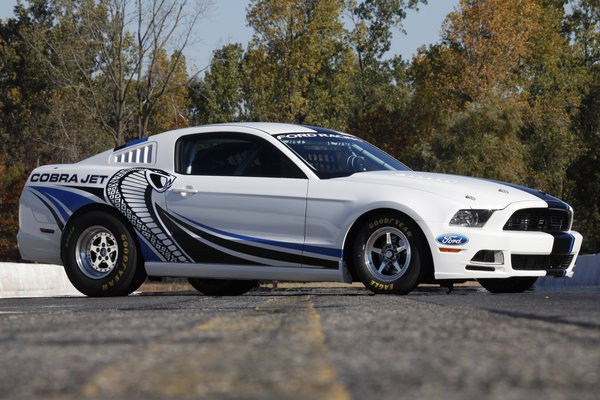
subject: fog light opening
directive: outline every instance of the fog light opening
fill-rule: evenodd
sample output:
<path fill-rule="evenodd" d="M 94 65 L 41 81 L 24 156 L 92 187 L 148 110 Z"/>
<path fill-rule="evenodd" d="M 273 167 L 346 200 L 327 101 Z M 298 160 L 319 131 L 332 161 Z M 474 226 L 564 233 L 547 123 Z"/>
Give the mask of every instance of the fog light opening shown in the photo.
<path fill-rule="evenodd" d="M 479 250 L 471 260 L 472 263 L 479 263 L 500 265 L 504 264 L 504 256 L 502 251 L 498 250 Z"/>

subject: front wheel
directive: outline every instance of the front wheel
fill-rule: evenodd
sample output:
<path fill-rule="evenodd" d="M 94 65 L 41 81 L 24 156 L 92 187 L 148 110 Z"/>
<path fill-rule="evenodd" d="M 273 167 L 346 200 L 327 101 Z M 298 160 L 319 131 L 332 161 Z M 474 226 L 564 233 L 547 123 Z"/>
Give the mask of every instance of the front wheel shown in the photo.
<path fill-rule="evenodd" d="M 241 295 L 256 287 L 258 285 L 258 281 L 252 280 L 232 280 L 210 279 L 189 278 L 188 281 L 195 289 L 204 294 L 210 296 L 236 296 Z"/>
<path fill-rule="evenodd" d="M 415 224 L 409 218 L 389 213 L 381 213 L 368 218 L 359 231 L 354 242 L 353 257 L 354 266 L 360 279 L 367 288 L 376 293 L 384 293 L 405 294 L 413 290 L 419 283 L 421 264 L 424 252 L 424 243 Z"/>
<path fill-rule="evenodd" d="M 62 250 L 63 263 L 68 277 L 75 288 L 85 295 L 94 297 L 105 296 L 122 296 L 127 295 L 136 290 L 145 280 L 146 276 L 137 247 L 135 238 L 125 224 L 118 218 L 110 213 L 99 211 L 93 211 L 82 215 L 70 222 L 66 229 L 63 237 Z"/>
<path fill-rule="evenodd" d="M 480 279 L 478 280 L 481 286 L 493 293 L 521 293 L 531 288 L 537 280 L 537 277 L 514 277 L 510 278 L 498 278 Z"/>

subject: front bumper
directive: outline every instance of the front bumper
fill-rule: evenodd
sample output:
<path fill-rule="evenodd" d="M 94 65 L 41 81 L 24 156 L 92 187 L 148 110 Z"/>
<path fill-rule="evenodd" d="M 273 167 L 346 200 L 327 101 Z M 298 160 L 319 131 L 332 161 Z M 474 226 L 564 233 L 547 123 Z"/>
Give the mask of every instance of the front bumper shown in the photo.
<path fill-rule="evenodd" d="M 572 277 L 573 271 L 582 241 L 582 236 L 577 232 L 571 231 L 573 245 L 570 253 L 553 253 L 555 238 L 549 234 L 537 232 L 516 233 L 499 235 L 487 234 L 479 234 L 462 247 L 458 253 L 443 252 L 444 246 L 436 246 L 432 252 L 435 268 L 435 279 L 442 279 L 504 278 L 522 276 L 561 276 Z M 481 250 L 497 252 L 502 255 L 501 262 L 490 262 L 472 261 L 476 254 Z M 517 265 L 513 265 L 514 260 L 524 260 Z M 548 259 L 547 268 L 543 267 L 544 259 Z"/>
<path fill-rule="evenodd" d="M 429 242 L 435 268 L 435 278 L 441 280 L 448 279 L 457 280 L 468 279 L 549 276 L 572 277 L 573 272 L 583 239 L 579 232 L 571 231 L 556 234 L 534 231 L 514 231 L 501 229 L 505 222 L 515 209 L 511 207 L 498 213 L 482 228 L 451 227 L 447 225 L 439 225 L 432 230 Z M 440 235 L 452 235 L 461 236 L 469 240 L 463 244 L 457 245 L 445 245 L 434 240 Z"/>

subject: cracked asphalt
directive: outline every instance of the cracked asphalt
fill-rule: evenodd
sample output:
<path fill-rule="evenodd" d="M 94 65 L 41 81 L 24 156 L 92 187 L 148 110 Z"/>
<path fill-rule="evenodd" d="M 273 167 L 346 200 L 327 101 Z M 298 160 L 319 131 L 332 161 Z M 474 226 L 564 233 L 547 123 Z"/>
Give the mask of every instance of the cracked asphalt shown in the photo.
<path fill-rule="evenodd" d="M 0 299 L 0 399 L 199 399 L 317 399 L 596 399 L 600 390 L 600 291 L 533 291 L 520 294 L 492 295 L 475 286 L 456 288 L 451 294 L 434 287 L 421 288 L 406 296 L 373 295 L 361 287 L 308 287 L 259 289 L 238 297 L 206 297 L 193 292 L 140 294 L 121 298 L 91 298 L 79 297 Z"/>

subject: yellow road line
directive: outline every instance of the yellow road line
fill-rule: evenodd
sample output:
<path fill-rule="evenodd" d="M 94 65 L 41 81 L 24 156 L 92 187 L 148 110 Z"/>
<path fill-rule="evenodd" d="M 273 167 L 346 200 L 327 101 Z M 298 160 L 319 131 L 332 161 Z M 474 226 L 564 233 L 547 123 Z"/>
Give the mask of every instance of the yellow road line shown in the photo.
<path fill-rule="evenodd" d="M 252 397 L 257 398 L 318 398 L 338 400 L 351 399 L 350 394 L 338 380 L 335 371 L 331 365 L 319 315 L 310 296 L 278 296 L 253 309 L 224 314 L 187 330 L 167 335 L 152 343 L 132 357 L 104 368 L 83 387 L 82 394 L 88 398 L 101 397 L 156 396 L 156 394 L 186 398 Z"/>

